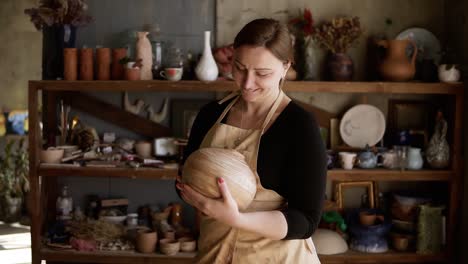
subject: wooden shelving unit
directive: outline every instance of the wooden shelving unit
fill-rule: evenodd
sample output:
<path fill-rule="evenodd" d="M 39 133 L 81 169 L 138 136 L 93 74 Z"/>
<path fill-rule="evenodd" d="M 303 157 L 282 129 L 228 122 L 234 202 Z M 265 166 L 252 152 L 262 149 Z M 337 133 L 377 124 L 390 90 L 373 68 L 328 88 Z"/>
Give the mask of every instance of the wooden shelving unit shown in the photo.
<path fill-rule="evenodd" d="M 151 254 L 103 252 L 84 253 L 75 251 L 60 251 L 49 249 L 41 243 L 45 218 L 42 207 L 49 198 L 44 190 L 44 180 L 59 176 L 100 177 L 107 177 L 149 179 L 175 179 L 178 170 L 168 169 L 140 168 L 136 169 L 124 168 L 110 168 L 46 166 L 39 164 L 38 152 L 40 148 L 38 97 L 41 92 L 55 98 L 61 94 L 80 92 L 108 92 L 131 91 L 164 92 L 229 92 L 236 89 L 235 83 L 225 81 L 206 83 L 195 81 L 181 81 L 177 82 L 155 81 L 30 81 L 29 84 L 30 170 L 31 190 L 30 201 L 31 208 L 32 264 L 39 264 L 41 260 L 62 262 L 125 263 L 191 263 L 194 254 L 180 254 L 170 257 L 157 254 Z M 453 254 L 454 229 L 457 225 L 458 209 L 461 195 L 462 163 L 462 152 L 463 88 L 463 84 L 427 83 L 346 82 L 288 82 L 283 89 L 293 92 L 329 93 L 392 94 L 441 95 L 453 97 L 454 123 L 451 147 L 452 164 L 449 170 L 432 170 L 406 171 L 378 169 L 368 170 L 354 169 L 349 171 L 337 169 L 328 171 L 328 177 L 334 181 L 356 181 L 360 180 L 381 181 L 428 181 L 447 182 L 449 187 L 447 226 L 447 246 L 444 253 L 432 255 L 423 255 L 412 253 L 389 252 L 381 254 L 367 254 L 351 251 L 339 255 L 319 256 L 323 263 L 431 263 L 450 262 Z M 55 126 L 54 113 L 42 113 L 48 124 L 45 129 Z M 49 109 L 55 109 L 56 101 L 49 99 L 44 104 Z M 152 131 L 147 126 L 141 130 Z"/>

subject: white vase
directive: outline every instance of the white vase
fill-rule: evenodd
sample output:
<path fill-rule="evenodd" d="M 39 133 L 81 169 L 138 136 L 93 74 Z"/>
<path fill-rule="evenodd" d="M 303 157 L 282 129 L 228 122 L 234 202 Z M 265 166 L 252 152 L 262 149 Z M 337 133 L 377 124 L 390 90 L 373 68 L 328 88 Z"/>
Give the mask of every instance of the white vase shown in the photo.
<path fill-rule="evenodd" d="M 198 64 L 195 69 L 195 74 L 199 80 L 207 82 L 216 80 L 218 76 L 218 69 L 211 50 L 210 39 L 210 31 L 205 31 L 204 50 L 201 58 Z"/>
<path fill-rule="evenodd" d="M 142 66 L 140 72 L 140 79 L 143 80 L 151 80 L 153 79 L 152 70 L 152 53 L 151 44 L 148 38 L 147 39 L 148 32 L 138 32 L 137 34 L 136 53 L 136 58 L 138 59 L 142 59 Z"/>
<path fill-rule="evenodd" d="M 423 166 L 423 161 L 421 153 L 421 149 L 417 148 L 409 148 L 408 151 L 408 161 L 407 168 L 411 170 L 418 170 L 422 168 Z"/>

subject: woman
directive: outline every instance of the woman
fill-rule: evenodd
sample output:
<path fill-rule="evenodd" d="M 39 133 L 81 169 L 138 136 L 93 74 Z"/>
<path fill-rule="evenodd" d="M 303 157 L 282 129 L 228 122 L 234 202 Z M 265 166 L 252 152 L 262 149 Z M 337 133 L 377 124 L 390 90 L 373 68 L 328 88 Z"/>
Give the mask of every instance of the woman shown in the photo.
<path fill-rule="evenodd" d="M 292 51 L 290 35 L 286 26 L 273 19 L 257 19 L 247 24 L 237 35 L 234 42 L 233 77 L 240 90 L 219 102 L 214 102 L 203 107 L 194 122 L 186 151 L 186 157 L 198 148 L 215 147 L 235 149 L 244 155 L 252 170 L 257 173 L 257 192 L 253 202 L 246 211 L 240 212 L 223 179 L 219 178 L 218 183 L 222 195 L 222 199 L 209 199 L 178 181 L 176 185 L 183 199 L 203 213 L 200 228 L 199 251 L 196 263 L 319 263 L 311 237 L 319 222 L 324 195 L 326 180 L 326 154 L 316 121 L 313 116 L 301 108 L 282 92 L 281 87 L 292 60 Z"/>

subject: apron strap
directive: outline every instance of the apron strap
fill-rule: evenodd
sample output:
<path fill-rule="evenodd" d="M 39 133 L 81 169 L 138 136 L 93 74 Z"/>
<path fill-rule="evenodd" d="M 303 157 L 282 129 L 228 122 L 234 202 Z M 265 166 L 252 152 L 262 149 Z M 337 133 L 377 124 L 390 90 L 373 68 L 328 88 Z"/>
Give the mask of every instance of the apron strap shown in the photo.
<path fill-rule="evenodd" d="M 218 104 L 221 104 L 234 97 L 237 96 L 234 100 L 231 101 L 229 105 L 225 108 L 223 112 L 218 118 L 215 124 L 217 124 L 221 123 L 221 122 L 232 107 L 237 101 L 239 99 L 240 91 L 240 90 L 233 92 L 224 98 L 219 101 L 218 100 Z"/>
<path fill-rule="evenodd" d="M 261 134 L 263 135 L 265 131 L 265 129 L 268 124 L 282 101 L 284 94 L 282 90 L 280 90 L 276 100 L 275 101 L 268 113 L 263 123 L 261 128 L 262 132 Z"/>

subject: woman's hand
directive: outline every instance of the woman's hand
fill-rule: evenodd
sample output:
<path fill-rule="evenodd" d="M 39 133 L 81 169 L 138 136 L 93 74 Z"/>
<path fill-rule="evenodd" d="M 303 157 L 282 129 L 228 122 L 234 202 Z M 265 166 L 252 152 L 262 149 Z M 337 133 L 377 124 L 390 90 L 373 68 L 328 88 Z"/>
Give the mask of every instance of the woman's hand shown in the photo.
<path fill-rule="evenodd" d="M 238 209 L 237 203 L 232 196 L 230 192 L 226 183 L 223 178 L 218 178 L 217 182 L 218 184 L 221 195 L 221 198 L 217 199 L 212 199 L 205 196 L 196 191 L 188 185 L 181 183 L 180 179 L 176 179 L 179 181 L 176 185 L 179 190 L 184 201 L 193 206 L 206 215 L 226 224 L 234 227 L 238 224 L 241 214 Z"/>

